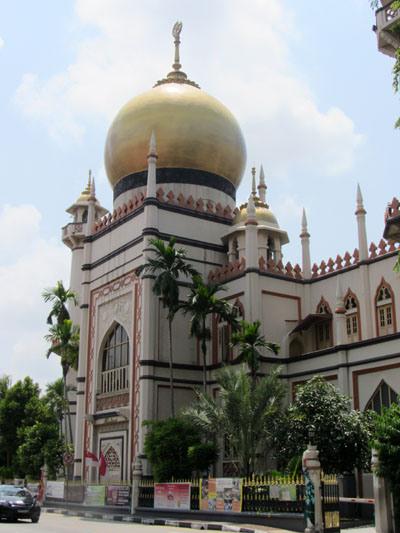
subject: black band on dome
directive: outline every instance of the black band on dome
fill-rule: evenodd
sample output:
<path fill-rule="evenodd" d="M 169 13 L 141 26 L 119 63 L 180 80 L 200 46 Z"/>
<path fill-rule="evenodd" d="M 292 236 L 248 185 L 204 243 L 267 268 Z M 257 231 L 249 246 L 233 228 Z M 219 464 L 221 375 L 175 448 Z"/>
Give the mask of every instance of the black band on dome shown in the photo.
<path fill-rule="evenodd" d="M 157 168 L 156 173 L 156 184 L 173 183 L 183 183 L 204 186 L 221 191 L 228 195 L 234 200 L 236 200 L 236 190 L 233 184 L 227 179 L 221 176 L 205 171 L 193 169 L 175 168 Z M 114 188 L 114 201 L 119 196 L 125 192 L 136 188 L 146 186 L 147 182 L 147 170 L 128 175 L 118 181 Z"/>

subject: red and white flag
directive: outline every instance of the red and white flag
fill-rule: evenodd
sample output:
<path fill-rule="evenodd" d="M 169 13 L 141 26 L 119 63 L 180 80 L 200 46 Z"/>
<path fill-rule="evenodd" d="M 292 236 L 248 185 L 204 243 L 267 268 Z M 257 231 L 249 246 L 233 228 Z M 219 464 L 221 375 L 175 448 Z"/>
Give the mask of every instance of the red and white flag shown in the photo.
<path fill-rule="evenodd" d="M 96 467 L 98 466 L 98 459 L 96 455 L 94 453 L 87 450 L 85 452 L 85 460 L 86 466 L 93 467 L 93 466 Z"/>
<path fill-rule="evenodd" d="M 107 466 L 105 458 L 103 453 L 101 450 L 100 454 L 99 465 L 99 475 L 101 476 L 105 476 L 107 470 Z"/>

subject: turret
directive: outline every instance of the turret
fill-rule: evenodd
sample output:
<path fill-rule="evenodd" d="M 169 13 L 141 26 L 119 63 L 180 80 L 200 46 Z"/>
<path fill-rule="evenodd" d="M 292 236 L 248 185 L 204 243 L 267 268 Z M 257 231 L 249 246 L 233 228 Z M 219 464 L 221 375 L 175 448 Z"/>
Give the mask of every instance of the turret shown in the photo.
<path fill-rule="evenodd" d="M 303 208 L 302 218 L 301 225 L 301 232 L 300 236 L 302 249 L 302 267 L 303 275 L 305 279 L 309 279 L 311 276 L 311 270 L 310 247 L 310 235 L 308 232 L 308 227 L 305 208 Z"/>
<path fill-rule="evenodd" d="M 263 166 L 262 164 L 260 168 L 259 183 L 258 187 L 260 202 L 265 203 L 266 201 L 266 191 L 267 187 L 265 181 L 265 176 Z"/>
<path fill-rule="evenodd" d="M 356 208 L 356 212 L 358 231 L 358 240 L 359 256 L 361 261 L 368 259 L 368 246 L 366 226 L 366 211 L 363 204 L 363 199 L 361 191 L 359 184 L 357 185 Z"/>

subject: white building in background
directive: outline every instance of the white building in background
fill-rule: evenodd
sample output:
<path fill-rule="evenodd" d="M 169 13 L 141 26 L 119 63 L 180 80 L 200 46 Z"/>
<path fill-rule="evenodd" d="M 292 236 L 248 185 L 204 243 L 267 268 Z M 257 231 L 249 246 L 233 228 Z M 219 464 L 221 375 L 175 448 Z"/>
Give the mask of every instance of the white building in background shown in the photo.
<path fill-rule="evenodd" d="M 247 204 L 236 205 L 235 196 L 246 164 L 246 149 L 240 127 L 228 109 L 186 77 L 179 62 L 179 30 L 175 36 L 176 55 L 172 71 L 149 91 L 130 100 L 117 115 L 110 128 L 105 147 L 106 168 L 113 191 L 113 209 L 109 213 L 97 203 L 93 180 L 68 211 L 74 219 L 63 228 L 63 242 L 72 249 L 71 289 L 79 295 L 80 307 L 73 310 L 73 320 L 80 324 L 81 342 L 76 386 L 75 477 L 88 479 L 96 474 L 85 463 L 85 451 L 105 454 L 108 479 L 129 479 L 132 462 L 143 455 L 143 421 L 169 417 L 168 331 L 164 308 L 152 291 L 152 278 L 137 276 L 136 269 L 148 259 L 150 238 L 176 238 L 178 246 L 186 249 L 188 261 L 207 279 L 225 284 L 224 297 L 238 308 L 238 313 L 248 321 L 261 320 L 263 335 L 281 345 L 280 355 L 264 354 L 263 371 L 278 364 L 282 366 L 282 375 L 292 395 L 297 385 L 317 374 L 325 377 L 352 398 L 353 406 L 361 410 L 389 405 L 400 391 L 400 338 L 397 311 L 400 298 L 399 276 L 392 271 L 397 255 L 397 245 L 379 238 L 377 244 L 369 243 L 366 232 L 366 215 L 361 192 L 357 189 L 354 231 L 358 232 L 358 249 L 340 254 L 333 250 L 333 256 L 318 264 L 312 263 L 306 213 L 301 220 L 302 265 L 287 263 L 284 250 L 289 238 L 268 205 L 267 185 L 263 169 L 252 171 L 252 186 Z M 194 397 L 193 388 L 202 384 L 202 365 L 197 342 L 188 336 L 188 319 L 179 314 L 173 324 L 176 406 L 186 406 Z M 216 392 L 215 371 L 224 364 L 235 364 L 235 354 L 229 347 L 229 326 L 214 319 L 208 351 L 207 379 L 210 395 Z M 230 473 L 229 457 L 219 464 L 220 473 Z M 189 288 L 183 282 L 180 295 L 184 299 Z M 143 458 L 145 473 L 150 467 Z"/>

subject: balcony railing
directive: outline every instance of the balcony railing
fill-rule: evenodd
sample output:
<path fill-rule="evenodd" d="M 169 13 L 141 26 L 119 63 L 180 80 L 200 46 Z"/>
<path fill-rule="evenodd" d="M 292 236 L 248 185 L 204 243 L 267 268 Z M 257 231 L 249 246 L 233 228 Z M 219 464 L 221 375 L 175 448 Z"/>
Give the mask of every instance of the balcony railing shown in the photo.
<path fill-rule="evenodd" d="M 111 370 L 103 371 L 101 377 L 101 394 L 119 392 L 128 390 L 129 386 L 129 366 L 124 366 Z"/>
<path fill-rule="evenodd" d="M 392 2 L 390 1 L 381 8 L 376 11 L 376 28 L 378 40 L 378 47 L 380 51 L 388 55 L 393 56 L 395 55 L 396 51 L 400 46 L 400 32 L 399 28 L 400 18 L 400 10 L 395 10 L 391 8 Z"/>

